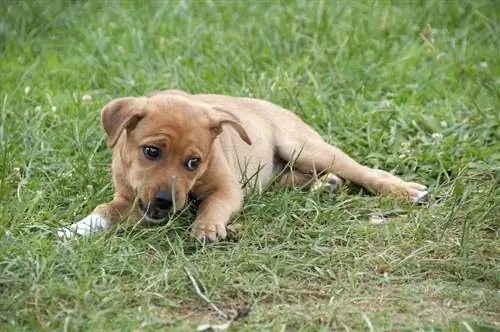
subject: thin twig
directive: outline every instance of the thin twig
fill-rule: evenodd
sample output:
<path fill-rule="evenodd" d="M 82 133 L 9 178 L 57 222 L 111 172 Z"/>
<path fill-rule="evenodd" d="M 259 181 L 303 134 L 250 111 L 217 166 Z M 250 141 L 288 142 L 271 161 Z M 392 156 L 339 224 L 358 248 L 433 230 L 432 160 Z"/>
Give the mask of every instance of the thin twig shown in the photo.
<path fill-rule="evenodd" d="M 220 309 L 205 295 L 203 293 L 199 287 L 197 282 L 187 267 L 184 267 L 184 269 L 195 289 L 198 295 L 205 301 L 221 316 L 228 321 L 229 317 L 227 314 L 226 314 Z"/>

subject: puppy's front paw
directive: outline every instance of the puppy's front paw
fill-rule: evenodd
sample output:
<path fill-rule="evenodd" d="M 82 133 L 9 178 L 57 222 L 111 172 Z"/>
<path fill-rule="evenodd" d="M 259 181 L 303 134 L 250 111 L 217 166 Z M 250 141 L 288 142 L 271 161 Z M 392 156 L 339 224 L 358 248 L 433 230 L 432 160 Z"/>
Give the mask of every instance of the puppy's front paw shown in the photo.
<path fill-rule="evenodd" d="M 222 238 L 220 239 L 225 239 L 227 235 L 226 226 L 224 222 L 210 221 L 199 220 L 195 222 L 192 233 L 192 236 L 200 240 L 207 239 L 211 241 L 217 241 L 217 237 Z"/>
<path fill-rule="evenodd" d="M 103 229 L 107 229 L 111 227 L 110 222 L 106 218 L 101 215 L 96 213 L 93 213 L 78 222 L 66 227 L 62 227 L 58 229 L 57 234 L 60 238 L 70 238 L 79 235 L 86 236 L 99 231 Z"/>

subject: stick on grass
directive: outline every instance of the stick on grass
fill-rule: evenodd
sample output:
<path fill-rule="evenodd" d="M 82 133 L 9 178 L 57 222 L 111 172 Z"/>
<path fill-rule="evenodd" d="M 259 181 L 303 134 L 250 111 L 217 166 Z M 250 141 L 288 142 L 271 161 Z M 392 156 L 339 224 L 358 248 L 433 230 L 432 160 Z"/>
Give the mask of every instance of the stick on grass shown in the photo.
<path fill-rule="evenodd" d="M 220 309 L 204 294 L 203 293 L 199 287 L 197 282 L 195 278 L 193 277 L 191 273 L 187 267 L 184 267 L 184 269 L 195 289 L 198 295 L 214 309 L 219 315 L 225 319 L 229 319 L 229 316 Z"/>

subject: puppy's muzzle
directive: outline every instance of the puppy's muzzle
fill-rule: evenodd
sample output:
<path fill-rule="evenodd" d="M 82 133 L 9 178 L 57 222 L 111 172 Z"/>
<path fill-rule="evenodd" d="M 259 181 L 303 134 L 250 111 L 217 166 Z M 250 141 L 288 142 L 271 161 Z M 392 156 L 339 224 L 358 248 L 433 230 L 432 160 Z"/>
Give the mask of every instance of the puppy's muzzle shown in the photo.
<path fill-rule="evenodd" d="M 165 219 L 172 213 L 173 209 L 173 200 L 170 191 L 160 191 L 155 194 L 154 199 L 148 204 L 140 200 L 139 203 L 139 207 L 145 219 L 148 221 L 156 223 L 161 222 Z"/>

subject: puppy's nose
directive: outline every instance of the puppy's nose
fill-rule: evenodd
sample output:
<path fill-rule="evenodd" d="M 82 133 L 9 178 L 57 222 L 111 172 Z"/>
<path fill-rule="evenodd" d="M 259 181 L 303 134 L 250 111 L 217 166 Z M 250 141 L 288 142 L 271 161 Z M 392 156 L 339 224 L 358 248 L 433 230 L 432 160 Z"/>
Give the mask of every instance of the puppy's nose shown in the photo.
<path fill-rule="evenodd" d="M 160 209 L 165 210 L 170 209 L 173 205 L 171 193 L 168 191 L 160 191 L 156 193 L 155 198 L 155 206 Z"/>

